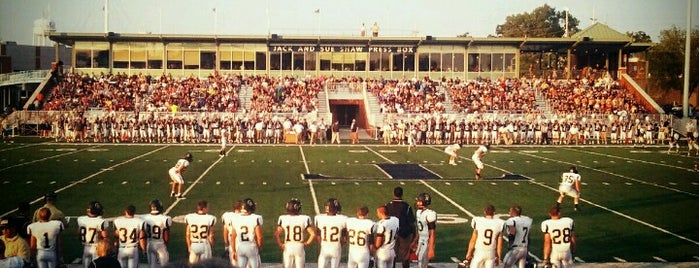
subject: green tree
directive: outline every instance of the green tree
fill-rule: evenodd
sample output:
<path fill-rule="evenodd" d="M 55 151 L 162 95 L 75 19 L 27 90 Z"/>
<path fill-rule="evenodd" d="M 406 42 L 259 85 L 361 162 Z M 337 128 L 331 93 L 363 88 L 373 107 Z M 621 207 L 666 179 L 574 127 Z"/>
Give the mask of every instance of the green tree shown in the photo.
<path fill-rule="evenodd" d="M 643 31 L 638 31 L 634 32 L 626 32 L 626 35 L 632 38 L 633 42 L 652 42 L 652 41 L 651 37 L 647 35 L 648 34 Z"/>
<path fill-rule="evenodd" d="M 685 30 L 674 26 L 672 28 L 661 31 L 659 43 L 650 49 L 648 55 L 650 78 L 650 83 L 662 89 L 683 89 L 683 79 L 685 47 Z M 699 80 L 699 28 L 694 28 L 691 33 L 691 44 L 690 81 L 690 88 L 695 88 Z"/>
<path fill-rule="evenodd" d="M 497 36 L 510 37 L 562 37 L 565 32 L 565 25 L 566 11 L 558 11 L 554 8 L 544 3 L 543 6 L 536 8 L 530 13 L 526 12 L 519 14 L 511 15 L 507 17 L 504 24 L 497 25 L 496 32 Z M 579 20 L 569 13 L 568 15 L 569 35 L 571 35 L 578 31 Z"/>

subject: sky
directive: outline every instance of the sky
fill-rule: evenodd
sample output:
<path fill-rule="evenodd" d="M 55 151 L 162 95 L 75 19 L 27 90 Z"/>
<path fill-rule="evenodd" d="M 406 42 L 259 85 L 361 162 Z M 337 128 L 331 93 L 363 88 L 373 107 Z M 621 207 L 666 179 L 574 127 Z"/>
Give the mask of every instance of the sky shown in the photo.
<path fill-rule="evenodd" d="M 466 33 L 477 38 L 495 34 L 496 25 L 505 23 L 506 16 L 529 12 L 545 4 L 562 11 L 568 8 L 570 15 L 580 19 L 579 29 L 583 29 L 591 25 L 594 19 L 622 33 L 629 31 L 645 31 L 655 43 L 659 41 L 660 31 L 675 26 L 685 30 L 687 14 L 687 0 L 552 0 L 546 1 L 524 0 L 361 0 L 347 1 L 343 0 L 108 0 L 109 19 L 108 32 L 127 33 L 248 35 L 265 35 L 269 34 L 290 35 L 358 36 L 363 22 L 368 30 L 375 22 L 380 26 L 379 36 L 407 37 L 414 36 L 453 37 Z M 45 16 L 55 22 L 57 32 L 80 33 L 105 33 L 105 0 L 0 0 L 0 40 L 32 45 L 34 21 Z M 699 25 L 699 0 L 692 0 L 692 26 Z"/>

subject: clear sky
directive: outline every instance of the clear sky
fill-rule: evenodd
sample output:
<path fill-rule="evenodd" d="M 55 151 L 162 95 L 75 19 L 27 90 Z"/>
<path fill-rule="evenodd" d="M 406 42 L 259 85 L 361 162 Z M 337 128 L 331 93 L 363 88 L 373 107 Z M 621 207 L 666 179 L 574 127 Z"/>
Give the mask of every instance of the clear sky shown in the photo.
<path fill-rule="evenodd" d="M 523 0 L 353 0 L 135 0 L 109 0 L 109 31 L 123 33 L 257 35 L 272 33 L 283 35 L 310 35 L 357 36 L 363 21 L 368 29 L 375 21 L 380 26 L 380 36 L 418 36 L 453 37 L 467 32 L 476 37 L 484 37 L 495 33 L 496 25 L 504 23 L 507 16 L 531 11 L 546 3 L 558 10 L 570 9 L 570 14 L 580 20 L 580 29 L 590 26 L 593 18 L 621 32 L 632 31 L 645 31 L 657 43 L 661 30 L 670 28 L 674 25 L 685 29 L 687 13 L 687 0 L 551 0 L 547 1 Z M 47 14 L 56 24 L 57 32 L 104 33 L 104 0 L 0 0 L 0 41 L 15 41 L 21 44 L 32 44 L 33 21 Z M 699 0 L 692 0 L 692 25 L 699 25 Z"/>

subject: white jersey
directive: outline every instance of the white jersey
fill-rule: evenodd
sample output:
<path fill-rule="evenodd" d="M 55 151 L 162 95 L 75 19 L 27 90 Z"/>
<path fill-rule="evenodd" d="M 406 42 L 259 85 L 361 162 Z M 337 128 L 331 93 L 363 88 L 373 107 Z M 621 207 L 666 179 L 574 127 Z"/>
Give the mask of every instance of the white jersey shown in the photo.
<path fill-rule="evenodd" d="M 224 229 L 225 227 L 230 233 L 232 230 L 232 225 L 235 220 L 235 218 L 241 215 L 241 214 L 237 212 L 233 212 L 229 211 L 222 214 L 221 218 Z"/>
<path fill-rule="evenodd" d="M 416 212 L 417 228 L 419 239 L 426 241 L 429 239 L 429 230 L 428 226 L 432 224 L 436 224 L 437 217 L 437 213 L 430 209 L 423 209 L 425 210 L 418 209 Z"/>
<path fill-rule="evenodd" d="M 252 245 L 256 245 L 257 238 L 254 230 L 258 226 L 262 227 L 263 223 L 262 216 L 255 214 L 248 215 L 240 215 L 236 217 L 232 225 L 233 228 L 236 232 L 236 236 L 235 238 L 237 247 L 239 248 L 243 246 Z"/>
<path fill-rule="evenodd" d="M 448 154 L 451 155 L 455 155 L 456 153 L 461 147 L 459 144 L 452 144 L 448 146 L 447 146 L 444 151 Z"/>
<path fill-rule="evenodd" d="M 383 244 L 376 250 L 378 251 L 385 251 L 389 250 L 393 251 L 395 245 L 397 232 L 399 227 L 399 222 L 398 218 L 392 216 L 387 219 L 383 219 L 376 222 L 373 229 L 373 233 L 377 236 L 382 235 L 384 238 Z"/>
<path fill-rule="evenodd" d="M 144 221 L 144 229 L 146 232 L 146 238 L 149 243 L 164 243 L 163 236 L 164 231 L 169 229 L 172 225 L 172 221 L 171 217 L 166 215 L 160 214 L 149 214 L 142 217 Z"/>
<path fill-rule="evenodd" d="M 321 248 L 328 246 L 335 246 L 340 247 L 340 243 L 342 232 L 346 229 L 346 225 L 347 217 L 343 215 L 332 215 L 322 214 L 316 216 L 314 220 L 314 224 L 320 231 L 318 234 L 321 239 L 321 243 L 320 244 Z"/>
<path fill-rule="evenodd" d="M 189 166 L 190 162 L 185 159 L 179 159 L 176 163 L 174 167 L 173 167 L 170 169 L 175 171 L 178 170 L 182 168 L 187 168 Z"/>
<path fill-rule="evenodd" d="M 27 226 L 27 233 L 31 236 L 35 238 L 37 242 L 37 249 L 41 251 L 55 251 L 57 239 L 60 233 L 64 230 L 64 226 L 62 222 L 56 220 L 52 220 L 47 222 L 36 222 L 32 223 Z"/>
<path fill-rule="evenodd" d="M 541 225 L 541 229 L 543 233 L 548 233 L 552 241 L 552 252 L 566 252 L 570 251 L 571 243 L 571 237 L 573 233 L 574 223 L 572 219 L 567 217 L 563 217 L 559 219 L 550 219 L 543 221 Z"/>
<path fill-rule="evenodd" d="M 185 216 L 185 223 L 190 232 L 190 243 L 208 243 L 209 234 L 216 222 L 216 217 L 209 214 L 190 213 Z"/>
<path fill-rule="evenodd" d="M 575 173 L 571 172 L 566 172 L 562 174 L 561 179 L 561 186 L 572 188 L 574 187 L 575 183 L 581 180 L 581 178 L 580 174 Z"/>
<path fill-rule="evenodd" d="M 96 217 L 82 216 L 77 219 L 79 229 L 79 233 L 81 241 L 84 246 L 96 246 L 100 238 L 101 240 L 101 232 L 107 229 L 109 223 L 101 217 Z"/>
<path fill-rule="evenodd" d="M 284 243 L 304 243 L 306 239 L 305 237 L 306 229 L 311 226 L 311 218 L 306 215 L 281 215 L 278 219 L 277 225 L 283 229 L 285 234 L 283 239 Z"/>
<path fill-rule="evenodd" d="M 349 248 L 350 252 L 354 250 L 366 250 L 368 253 L 369 249 L 370 242 L 367 237 L 372 234 L 372 228 L 375 224 L 372 220 L 368 219 L 361 219 L 354 217 L 347 219 L 346 229 L 347 228 Z"/>
<path fill-rule="evenodd" d="M 482 145 L 478 147 L 476 151 L 474 151 L 472 158 L 474 158 L 478 157 L 482 154 L 484 154 L 488 152 L 488 149 L 484 146 Z"/>
<path fill-rule="evenodd" d="M 475 251 L 490 251 L 494 252 L 497 248 L 498 241 L 496 240 L 503 230 L 505 221 L 495 218 L 475 217 L 471 223 L 472 228 L 477 231 L 477 239 L 475 245 Z"/>
<path fill-rule="evenodd" d="M 115 229 L 118 235 L 117 239 L 120 247 L 137 247 L 139 244 L 139 240 L 140 234 L 144 229 L 144 223 L 142 219 L 136 218 L 130 218 L 122 216 L 115 219 L 114 222 Z"/>
<path fill-rule="evenodd" d="M 505 229 L 506 227 L 505 234 L 510 226 L 514 226 L 516 229 L 515 237 L 512 246 L 517 247 L 528 247 L 529 239 L 529 233 L 531 229 L 532 219 L 526 216 L 516 216 L 510 218 L 506 220 L 505 225 Z"/>

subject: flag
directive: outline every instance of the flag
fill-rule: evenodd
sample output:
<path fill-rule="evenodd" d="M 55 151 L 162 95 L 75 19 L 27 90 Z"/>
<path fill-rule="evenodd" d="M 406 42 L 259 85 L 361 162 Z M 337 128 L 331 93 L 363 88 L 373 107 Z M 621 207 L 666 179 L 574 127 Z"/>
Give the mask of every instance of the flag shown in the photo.
<path fill-rule="evenodd" d="M 319 14 L 320 13 L 320 9 L 316 9 L 314 12 L 314 13 Z"/>
<path fill-rule="evenodd" d="M 215 14 L 216 11 L 216 8 L 214 8 L 216 7 L 212 8 L 212 10 Z"/>

